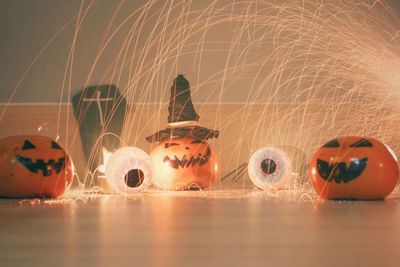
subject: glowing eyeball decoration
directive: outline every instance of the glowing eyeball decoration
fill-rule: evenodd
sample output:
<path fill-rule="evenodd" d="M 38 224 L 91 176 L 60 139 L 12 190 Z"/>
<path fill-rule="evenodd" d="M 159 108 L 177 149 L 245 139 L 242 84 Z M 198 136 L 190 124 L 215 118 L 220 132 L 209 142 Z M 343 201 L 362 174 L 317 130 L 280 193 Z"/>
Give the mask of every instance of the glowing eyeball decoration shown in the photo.
<path fill-rule="evenodd" d="M 393 191 L 399 180 L 399 168 L 397 158 L 388 146 L 375 139 L 355 136 L 346 136 L 331 140 L 318 149 L 311 160 L 310 169 L 310 176 L 312 185 L 321 198 L 326 199 L 383 199 Z"/>
<path fill-rule="evenodd" d="M 45 197 L 58 197 L 68 190 L 72 183 L 74 170 L 71 158 L 64 148 L 58 143 L 49 137 L 30 135 L 14 136 L 0 140 L 0 196 L 12 198 Z"/>
<path fill-rule="evenodd" d="M 139 148 L 133 147 L 123 147 L 114 152 L 109 159 L 106 165 L 106 174 L 108 182 L 112 189 L 118 192 L 130 195 L 139 193 L 147 189 L 151 185 L 152 175 L 150 158 L 148 154 Z"/>
<path fill-rule="evenodd" d="M 181 138 L 169 139 L 162 142 L 154 148 L 150 155 L 152 160 L 152 169 L 154 174 L 153 183 L 159 188 L 165 190 L 186 190 L 204 188 L 212 185 L 217 179 L 219 172 L 219 166 L 217 154 L 208 143 L 203 140 L 198 138 L 185 137 Z"/>
<path fill-rule="evenodd" d="M 248 173 L 250 178 L 255 185 L 260 188 L 266 190 L 288 188 L 291 178 L 291 162 L 289 158 L 285 152 L 280 149 L 273 147 L 263 147 L 253 153 L 249 161 L 248 166 Z"/>

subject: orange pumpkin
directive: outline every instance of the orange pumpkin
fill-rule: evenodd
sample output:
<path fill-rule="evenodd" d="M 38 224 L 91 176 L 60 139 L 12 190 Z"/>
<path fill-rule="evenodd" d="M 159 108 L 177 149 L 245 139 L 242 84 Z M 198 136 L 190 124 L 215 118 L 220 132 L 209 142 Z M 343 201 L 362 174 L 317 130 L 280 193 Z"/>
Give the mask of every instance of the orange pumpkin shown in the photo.
<path fill-rule="evenodd" d="M 219 171 L 217 155 L 210 145 L 203 140 L 189 137 L 165 140 L 153 149 L 150 155 L 152 163 L 153 180 L 153 184 L 162 189 L 167 190 L 183 190 L 208 187 L 216 181 Z"/>
<path fill-rule="evenodd" d="M 0 196 L 14 198 L 37 197 L 56 197 L 61 195 L 71 186 L 73 175 L 73 170 L 71 158 L 62 146 L 50 138 L 42 136 L 15 136 L 0 140 Z"/>
<path fill-rule="evenodd" d="M 310 176 L 312 184 L 315 189 L 320 196 L 325 199 L 383 199 L 393 191 L 398 182 L 399 176 L 399 168 L 397 160 L 391 149 L 376 139 L 351 136 L 347 136 L 331 140 L 320 148 L 314 155 L 311 161 L 310 170 Z"/>

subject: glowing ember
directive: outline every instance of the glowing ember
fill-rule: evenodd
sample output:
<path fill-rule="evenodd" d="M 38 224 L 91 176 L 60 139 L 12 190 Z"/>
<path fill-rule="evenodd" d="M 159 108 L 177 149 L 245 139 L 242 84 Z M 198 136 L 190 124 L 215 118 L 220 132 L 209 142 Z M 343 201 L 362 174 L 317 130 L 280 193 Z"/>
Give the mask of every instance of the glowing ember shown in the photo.
<path fill-rule="evenodd" d="M 112 154 L 113 153 L 107 150 L 107 149 L 103 147 L 102 149 L 103 157 L 104 161 L 103 164 L 102 164 L 98 166 L 98 169 L 101 174 L 105 175 L 106 171 L 106 166 Z"/>

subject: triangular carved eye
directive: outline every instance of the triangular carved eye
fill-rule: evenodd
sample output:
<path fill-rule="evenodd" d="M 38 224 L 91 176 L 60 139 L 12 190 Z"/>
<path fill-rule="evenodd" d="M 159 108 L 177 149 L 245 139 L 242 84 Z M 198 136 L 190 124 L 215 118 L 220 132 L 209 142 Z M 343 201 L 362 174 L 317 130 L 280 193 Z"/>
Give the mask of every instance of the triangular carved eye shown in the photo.
<path fill-rule="evenodd" d="M 53 141 L 51 143 L 51 147 L 54 149 L 62 149 L 59 144 Z"/>
<path fill-rule="evenodd" d="M 203 140 L 199 139 L 195 139 L 195 140 L 190 143 L 193 144 L 205 144 L 205 142 Z"/>
<path fill-rule="evenodd" d="M 178 143 L 174 143 L 170 142 L 172 143 L 165 143 L 164 146 L 165 150 L 166 149 L 173 146 L 179 146 L 179 144 Z"/>
<path fill-rule="evenodd" d="M 361 139 L 355 143 L 349 146 L 352 147 L 373 147 L 372 143 L 366 139 Z"/>
<path fill-rule="evenodd" d="M 325 144 L 323 147 L 328 148 L 338 147 L 340 146 L 338 141 L 339 140 L 335 139 L 333 140 L 332 140 Z"/>
<path fill-rule="evenodd" d="M 36 147 L 29 141 L 27 140 L 26 139 L 22 148 L 22 150 L 35 149 Z"/>

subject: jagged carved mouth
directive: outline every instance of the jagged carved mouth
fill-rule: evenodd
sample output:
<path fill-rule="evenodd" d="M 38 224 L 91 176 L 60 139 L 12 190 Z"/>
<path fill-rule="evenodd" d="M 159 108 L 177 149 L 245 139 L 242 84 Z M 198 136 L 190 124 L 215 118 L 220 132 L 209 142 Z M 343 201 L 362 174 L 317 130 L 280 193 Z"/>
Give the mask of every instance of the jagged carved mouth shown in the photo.
<path fill-rule="evenodd" d="M 163 163 L 168 162 L 171 167 L 177 169 L 180 167 L 185 168 L 192 167 L 198 164 L 199 166 L 203 165 L 207 163 L 211 154 L 211 151 L 209 147 L 207 147 L 207 151 L 205 155 L 203 155 L 199 153 L 197 157 L 192 156 L 188 159 L 186 155 L 183 156 L 182 159 L 178 159 L 176 155 L 174 155 L 172 159 L 168 156 L 164 156 Z"/>
<path fill-rule="evenodd" d="M 16 157 L 20 163 L 26 167 L 29 170 L 34 173 L 38 173 L 39 170 L 41 170 L 43 174 L 43 176 L 50 176 L 55 172 L 56 174 L 60 173 L 63 168 L 65 167 L 65 163 L 66 157 L 59 158 L 58 161 L 56 161 L 52 159 L 47 162 L 39 158 L 36 162 L 32 162 L 32 159 L 18 155 L 16 155 Z"/>
<path fill-rule="evenodd" d="M 353 159 L 348 168 L 345 162 L 338 162 L 330 164 L 326 161 L 321 160 L 317 158 L 317 167 L 319 175 L 325 180 L 329 182 L 334 181 L 337 183 L 341 183 L 342 180 L 345 183 L 349 182 L 359 177 L 366 167 L 368 162 L 368 158 L 364 158 L 360 160 L 356 159 Z"/>

